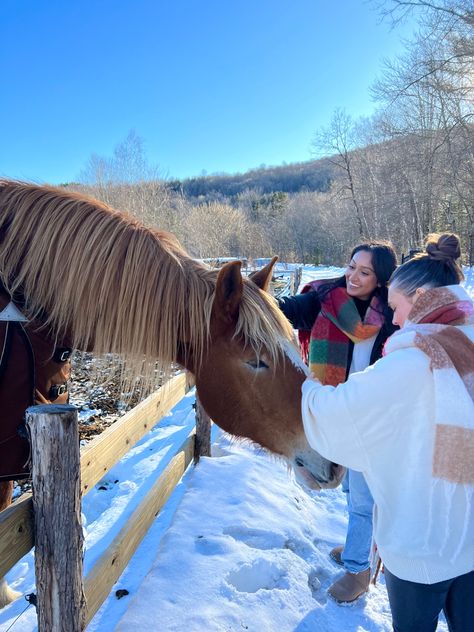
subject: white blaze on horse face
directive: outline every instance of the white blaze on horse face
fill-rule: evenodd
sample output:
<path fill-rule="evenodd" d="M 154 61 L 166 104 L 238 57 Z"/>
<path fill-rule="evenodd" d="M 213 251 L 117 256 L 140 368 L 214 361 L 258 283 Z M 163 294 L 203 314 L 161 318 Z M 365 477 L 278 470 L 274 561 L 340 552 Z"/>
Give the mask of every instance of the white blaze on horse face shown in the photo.
<path fill-rule="evenodd" d="M 286 339 L 282 338 L 280 344 L 284 354 L 289 360 L 293 366 L 301 371 L 307 376 L 309 375 L 309 369 L 302 359 L 295 344 Z M 245 365 L 253 371 L 258 372 L 264 371 L 269 369 L 271 364 L 265 354 L 261 356 L 255 356 L 255 357 L 245 361 Z"/>
<path fill-rule="evenodd" d="M 286 355 L 290 361 L 294 366 L 302 371 L 305 375 L 309 376 L 309 369 L 302 359 L 297 347 L 288 340 L 284 340 L 282 343 L 282 347 Z"/>
<path fill-rule="evenodd" d="M 317 452 L 311 449 L 304 435 L 303 436 L 300 447 L 295 448 L 294 455 L 290 462 L 298 482 L 304 487 L 314 490 L 320 490 L 326 488 L 334 488 L 338 486 L 342 479 L 346 469 L 329 461 L 323 457 Z M 296 346 L 289 341 L 284 340 L 282 344 L 285 354 L 293 365 L 306 375 L 310 374 L 308 366 L 304 363 Z"/>

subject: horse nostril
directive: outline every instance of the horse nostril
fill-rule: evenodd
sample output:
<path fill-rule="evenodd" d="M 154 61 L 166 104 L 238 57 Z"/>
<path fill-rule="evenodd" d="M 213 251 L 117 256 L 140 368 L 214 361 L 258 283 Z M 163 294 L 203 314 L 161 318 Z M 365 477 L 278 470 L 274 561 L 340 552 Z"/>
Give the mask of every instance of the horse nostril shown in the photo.
<path fill-rule="evenodd" d="M 301 458 L 295 458 L 295 461 L 296 465 L 301 466 L 299 467 L 304 467 L 304 463 Z"/>
<path fill-rule="evenodd" d="M 342 479 L 344 474 L 345 474 L 345 468 L 339 464 L 332 462 L 331 465 L 331 473 L 333 478 L 336 479 Z"/>

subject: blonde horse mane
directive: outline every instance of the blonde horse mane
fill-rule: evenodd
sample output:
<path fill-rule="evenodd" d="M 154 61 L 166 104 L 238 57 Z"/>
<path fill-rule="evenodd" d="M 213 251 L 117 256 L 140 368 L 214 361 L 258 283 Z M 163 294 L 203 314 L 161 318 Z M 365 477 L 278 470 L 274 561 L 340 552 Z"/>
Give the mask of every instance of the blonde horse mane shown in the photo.
<path fill-rule="evenodd" d="M 14 298 L 19 297 L 23 303 L 23 312 L 31 319 L 42 323 L 50 335 L 67 340 L 75 348 L 92 351 L 97 354 L 113 352 L 121 355 L 135 373 L 149 379 L 161 372 L 167 373 L 176 359 L 179 342 L 189 342 L 196 360 L 202 357 L 208 343 L 212 305 L 218 273 L 188 257 L 173 235 L 147 227 L 135 219 L 91 198 L 61 189 L 0 179 L 0 276 L 4 286 Z M 272 299 L 246 280 L 235 334 L 258 352 L 263 345 L 275 360 L 281 352 L 283 341 L 292 338 L 291 329 Z"/>

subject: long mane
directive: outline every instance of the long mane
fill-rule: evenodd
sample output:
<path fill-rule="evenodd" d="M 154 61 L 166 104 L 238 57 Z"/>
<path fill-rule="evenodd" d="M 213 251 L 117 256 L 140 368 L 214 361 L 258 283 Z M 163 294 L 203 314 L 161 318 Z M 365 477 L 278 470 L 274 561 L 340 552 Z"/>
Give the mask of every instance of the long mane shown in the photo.
<path fill-rule="evenodd" d="M 179 341 L 189 341 L 195 358 L 201 358 L 208 342 L 211 312 L 216 283 L 217 273 L 189 257 L 173 235 L 147 227 L 136 219 L 83 195 L 61 189 L 0 179 L 0 279 L 11 296 L 19 299 L 28 318 L 41 322 L 51 335 L 70 341 L 71 346 L 99 354 L 113 352 L 121 355 L 137 372 L 154 373 L 168 370 L 176 360 Z M 290 328 L 273 301 L 249 282 L 245 282 L 236 334 L 258 351 L 263 345 L 275 359 L 281 351 L 282 340 L 293 337 Z"/>

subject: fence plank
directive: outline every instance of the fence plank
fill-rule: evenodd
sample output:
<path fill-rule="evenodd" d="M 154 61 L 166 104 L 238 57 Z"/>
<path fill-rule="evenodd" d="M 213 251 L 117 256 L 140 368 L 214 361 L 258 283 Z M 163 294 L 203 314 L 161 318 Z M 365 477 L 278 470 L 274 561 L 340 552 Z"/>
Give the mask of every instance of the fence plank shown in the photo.
<path fill-rule="evenodd" d="M 86 616 L 86 624 L 88 624 L 109 594 L 113 585 L 119 578 L 150 526 L 167 500 L 192 459 L 194 451 L 195 435 L 193 431 L 170 462 L 143 500 L 85 579 L 85 589 L 87 605 Z"/>
<path fill-rule="evenodd" d="M 33 531 L 33 513 L 32 496 L 30 492 L 24 495 L 10 507 L 0 513 L 0 577 L 2 577 L 34 546 Z"/>
<path fill-rule="evenodd" d="M 124 454 L 128 451 L 164 416 L 176 405 L 189 389 L 189 375 L 180 373 L 136 407 L 127 413 L 118 421 L 86 445 L 81 451 L 81 491 L 84 496 Z M 33 546 L 33 511 L 31 494 L 25 494 L 10 507 L 0 513 L 0 577 L 10 570 Z"/>

